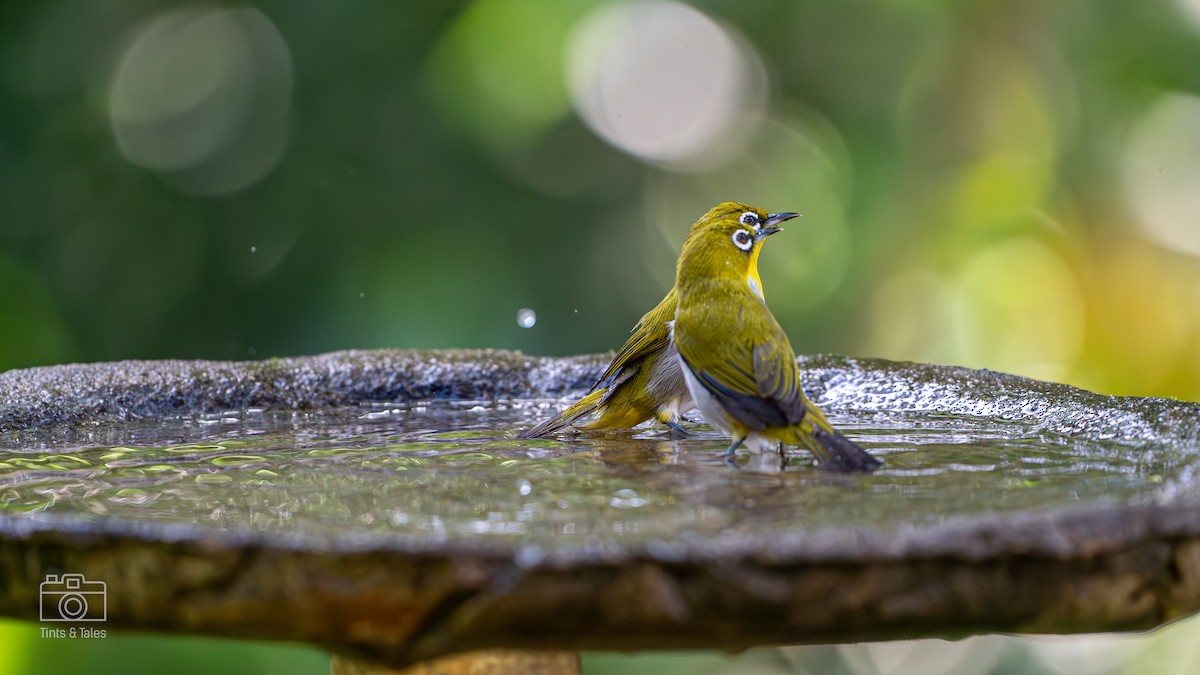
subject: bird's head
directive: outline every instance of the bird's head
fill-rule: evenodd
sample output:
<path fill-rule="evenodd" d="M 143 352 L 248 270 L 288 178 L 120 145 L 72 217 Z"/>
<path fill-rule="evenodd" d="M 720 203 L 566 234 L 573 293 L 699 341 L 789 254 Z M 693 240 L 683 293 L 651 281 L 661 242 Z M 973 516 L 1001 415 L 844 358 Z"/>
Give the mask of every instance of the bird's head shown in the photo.
<path fill-rule="evenodd" d="M 677 284 L 693 283 L 703 279 L 746 279 L 756 294 L 763 296 L 757 270 L 757 261 L 763 241 L 772 234 L 781 231 L 779 224 L 800 214 L 789 212 L 767 213 L 763 209 L 737 202 L 725 202 L 713 208 L 692 226 L 685 241 L 677 270 Z"/>

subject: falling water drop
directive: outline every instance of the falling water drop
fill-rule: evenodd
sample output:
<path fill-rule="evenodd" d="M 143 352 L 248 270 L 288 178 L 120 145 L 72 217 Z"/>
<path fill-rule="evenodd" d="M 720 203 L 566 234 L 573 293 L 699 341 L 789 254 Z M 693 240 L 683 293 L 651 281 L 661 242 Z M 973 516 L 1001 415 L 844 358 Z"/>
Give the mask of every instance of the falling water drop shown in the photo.
<path fill-rule="evenodd" d="M 520 327 L 528 329 L 535 325 L 537 318 L 536 313 L 531 308 L 521 308 L 517 313 L 517 323 Z"/>

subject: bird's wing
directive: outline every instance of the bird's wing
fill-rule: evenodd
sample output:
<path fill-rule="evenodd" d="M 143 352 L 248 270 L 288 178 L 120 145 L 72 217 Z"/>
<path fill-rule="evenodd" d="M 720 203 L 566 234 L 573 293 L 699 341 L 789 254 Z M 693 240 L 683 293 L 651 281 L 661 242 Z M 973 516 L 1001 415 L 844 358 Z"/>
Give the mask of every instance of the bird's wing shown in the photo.
<path fill-rule="evenodd" d="M 719 349 L 701 348 L 692 332 L 677 333 L 676 346 L 688 367 L 708 392 L 713 395 L 729 414 L 752 430 L 783 427 L 803 417 L 804 406 L 795 359 L 785 333 L 764 306 L 743 306 L 735 317 L 715 317 L 710 313 L 695 324 L 704 326 L 703 330 L 719 331 L 725 336 Z"/>
<path fill-rule="evenodd" d="M 599 378 L 581 400 L 570 406 L 557 415 L 520 434 L 519 438 L 539 438 L 551 435 L 569 426 L 573 426 L 599 410 L 603 410 L 610 400 L 639 370 L 649 357 L 666 347 L 670 340 L 670 328 L 668 322 L 673 320 L 677 305 L 676 295 L 673 288 L 656 307 L 645 314 L 634 328 L 630 336 Z M 651 411 L 645 415 L 650 417 Z"/>
<path fill-rule="evenodd" d="M 601 388 L 613 388 L 615 381 L 625 379 L 634 372 L 649 356 L 666 347 L 670 340 L 670 331 L 668 322 L 674 319 L 677 305 L 676 291 L 672 288 L 659 304 L 643 316 L 634 328 L 630 336 L 618 352 L 590 391 L 595 391 Z"/>
<path fill-rule="evenodd" d="M 756 387 L 759 396 L 774 403 L 783 415 L 787 424 L 795 424 L 804 416 L 806 403 L 799 378 L 799 370 L 794 353 L 785 334 L 780 329 L 773 339 L 754 345 L 753 357 Z"/>

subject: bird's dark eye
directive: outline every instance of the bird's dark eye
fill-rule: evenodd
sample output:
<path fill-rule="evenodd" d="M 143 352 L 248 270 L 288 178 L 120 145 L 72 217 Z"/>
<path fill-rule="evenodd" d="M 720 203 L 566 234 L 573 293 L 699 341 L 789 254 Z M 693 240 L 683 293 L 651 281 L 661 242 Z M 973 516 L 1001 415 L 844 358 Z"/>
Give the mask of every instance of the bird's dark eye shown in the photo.
<path fill-rule="evenodd" d="M 745 212 L 740 216 L 740 221 L 742 224 L 754 226 L 761 224 L 761 222 L 757 214 L 750 212 Z"/>
<path fill-rule="evenodd" d="M 744 251 L 749 251 L 753 244 L 753 238 L 751 234 L 745 230 L 738 229 L 733 235 L 732 239 L 735 245 L 740 249 Z"/>

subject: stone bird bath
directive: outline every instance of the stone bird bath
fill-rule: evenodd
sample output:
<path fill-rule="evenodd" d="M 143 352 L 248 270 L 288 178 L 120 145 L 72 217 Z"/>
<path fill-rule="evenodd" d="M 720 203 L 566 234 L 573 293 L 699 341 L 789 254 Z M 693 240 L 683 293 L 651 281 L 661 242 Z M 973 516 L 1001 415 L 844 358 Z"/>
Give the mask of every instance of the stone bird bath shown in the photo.
<path fill-rule="evenodd" d="M 537 358 L 504 351 L 427 352 L 375 351 L 240 363 L 165 361 L 61 366 L 0 373 L 0 615 L 36 622 L 48 612 L 80 612 L 78 605 L 47 604 L 42 583 L 76 574 L 105 586 L 104 621 L 75 625 L 313 643 L 367 661 L 399 667 L 474 650 L 545 650 L 714 648 L 963 635 L 988 632 L 1067 633 L 1150 629 L 1200 609 L 1200 405 L 1158 399 L 1118 398 L 987 371 L 836 357 L 802 358 L 805 387 L 848 434 L 887 462 L 871 476 L 842 476 L 814 470 L 807 455 L 743 457 L 740 469 L 722 463 L 723 439 L 702 426 L 689 439 L 672 440 L 655 430 L 533 441 L 512 438 L 593 381 L 605 357 Z M 366 672 L 364 662 L 342 659 L 338 672 Z M 96 618 L 93 601 L 76 619 Z"/>

